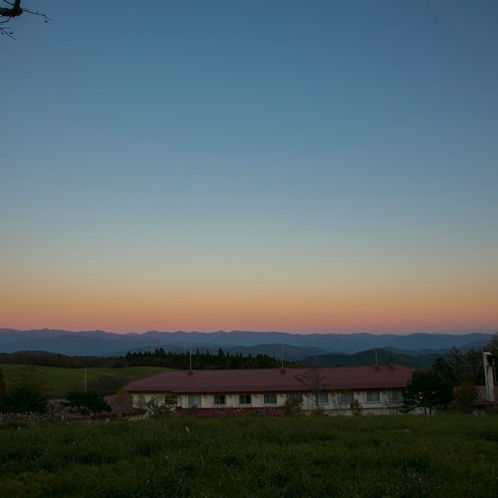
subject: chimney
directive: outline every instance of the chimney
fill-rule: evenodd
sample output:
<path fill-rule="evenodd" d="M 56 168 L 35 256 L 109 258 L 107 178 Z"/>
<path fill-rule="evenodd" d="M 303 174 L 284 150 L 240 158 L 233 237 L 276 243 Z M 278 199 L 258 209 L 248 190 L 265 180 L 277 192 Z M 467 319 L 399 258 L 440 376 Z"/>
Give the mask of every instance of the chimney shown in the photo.
<path fill-rule="evenodd" d="M 492 403 L 496 402 L 495 397 L 495 387 L 496 385 L 494 375 L 494 356 L 489 352 L 483 352 L 483 362 L 485 378 L 486 392 L 488 401 Z"/>

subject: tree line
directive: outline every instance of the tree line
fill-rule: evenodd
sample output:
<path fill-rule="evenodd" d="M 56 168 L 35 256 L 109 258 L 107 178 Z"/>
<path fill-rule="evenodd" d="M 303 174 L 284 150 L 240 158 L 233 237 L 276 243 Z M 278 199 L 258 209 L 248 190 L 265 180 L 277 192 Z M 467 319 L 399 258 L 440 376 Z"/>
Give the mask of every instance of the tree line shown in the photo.
<path fill-rule="evenodd" d="M 484 371 L 482 350 L 472 349 L 464 353 L 458 348 L 452 347 L 447 358 L 439 357 L 428 371 L 416 370 L 403 395 L 403 404 L 402 411 L 409 412 L 417 408 L 421 408 L 430 415 L 436 409 L 444 409 L 451 404 L 462 412 L 469 412 L 473 410 L 479 395 L 477 386 L 484 385 Z M 491 353 L 498 360 L 498 331 L 483 349 Z"/>
<path fill-rule="evenodd" d="M 46 414 L 51 410 L 57 409 L 54 405 L 50 405 L 46 391 L 41 383 L 27 377 L 23 379 L 20 383 L 9 390 L 6 390 L 1 369 L 0 370 L 0 413 L 17 414 Z M 95 415 L 104 412 L 111 412 L 111 407 L 104 398 L 104 394 L 96 390 L 92 389 L 87 391 L 71 391 L 66 394 L 65 399 L 60 401 L 59 410 L 65 411 L 67 415 L 86 416 Z"/>
<path fill-rule="evenodd" d="M 202 354 L 197 348 L 194 352 L 174 353 L 170 351 L 166 352 L 163 348 L 158 348 L 153 351 L 135 352 L 128 352 L 124 358 L 127 366 L 155 366 L 168 368 L 185 370 L 192 369 L 196 370 L 217 369 L 250 369 L 277 368 L 281 365 L 278 360 L 265 354 L 258 354 L 254 356 L 249 353 L 246 357 L 240 353 L 230 354 L 219 347 L 218 354 L 211 354 L 208 350 Z M 287 365 L 292 362 L 286 362 Z"/>
<path fill-rule="evenodd" d="M 220 347 L 216 354 L 211 354 L 208 350 L 202 353 L 197 349 L 191 352 L 175 352 L 167 351 L 162 348 L 158 348 L 152 351 L 129 352 L 123 356 L 111 356 L 107 357 L 91 356 L 72 356 L 43 352 L 0 353 L 0 364 L 18 364 L 65 368 L 99 367 L 104 368 L 124 368 L 130 366 L 155 366 L 167 368 L 182 369 L 192 368 L 198 370 L 205 369 L 276 368 L 280 367 L 280 361 L 266 354 L 248 355 L 226 352 Z M 286 361 L 287 366 L 295 365 L 292 361 Z"/>

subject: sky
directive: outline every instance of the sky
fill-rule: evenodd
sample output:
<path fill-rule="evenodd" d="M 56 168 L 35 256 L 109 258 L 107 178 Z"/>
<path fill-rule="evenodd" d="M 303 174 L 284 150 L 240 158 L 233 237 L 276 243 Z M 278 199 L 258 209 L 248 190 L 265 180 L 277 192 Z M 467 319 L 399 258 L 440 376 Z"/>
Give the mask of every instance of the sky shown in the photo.
<path fill-rule="evenodd" d="M 25 14 L 12 23 L 16 40 L 1 35 L 0 232 L 0 328 L 88 330 L 100 329 L 112 332 L 249 330 L 303 333 L 440 333 L 495 332 L 498 328 L 498 3 L 490 0 L 375 0 L 209 0 L 95 1 L 23 0 L 24 7 L 43 11 L 52 21 Z"/>

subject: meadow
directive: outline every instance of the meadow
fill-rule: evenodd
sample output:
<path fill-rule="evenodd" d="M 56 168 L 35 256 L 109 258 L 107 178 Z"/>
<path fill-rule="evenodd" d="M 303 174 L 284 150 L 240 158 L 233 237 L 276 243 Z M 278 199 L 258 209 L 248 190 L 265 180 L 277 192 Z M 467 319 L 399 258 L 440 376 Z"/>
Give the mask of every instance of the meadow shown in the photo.
<path fill-rule="evenodd" d="M 66 368 L 26 365 L 1 364 L 0 367 L 7 391 L 25 382 L 39 386 L 49 398 L 58 398 L 63 397 L 70 391 L 83 391 L 85 387 L 85 368 Z M 88 389 L 95 389 L 106 394 L 115 394 L 118 389 L 126 386 L 130 381 L 164 372 L 167 368 L 148 366 L 140 366 L 136 367 L 114 368 L 96 367 L 88 368 L 86 374 L 86 381 Z"/>
<path fill-rule="evenodd" d="M 244 417 L 236 418 L 202 419 L 174 417 L 154 420 L 62 423 L 50 425 L 11 422 L 0 427 L 0 496 L 149 497 L 254 497 L 258 496 L 301 497 L 415 497 L 436 496 L 495 497 L 498 490 L 498 419 L 496 415 L 470 416 L 452 414 L 428 417 L 408 415 L 390 416 L 329 417 L 307 416 L 274 418 Z"/>

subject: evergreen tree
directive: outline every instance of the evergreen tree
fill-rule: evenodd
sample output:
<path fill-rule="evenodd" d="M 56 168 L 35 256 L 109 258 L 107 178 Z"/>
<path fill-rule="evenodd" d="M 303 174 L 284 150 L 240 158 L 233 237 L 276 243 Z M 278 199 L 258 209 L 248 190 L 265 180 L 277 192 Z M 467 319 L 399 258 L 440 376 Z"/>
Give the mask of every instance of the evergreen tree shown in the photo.
<path fill-rule="evenodd" d="M 498 332 L 496 332 L 488 343 L 484 348 L 485 351 L 489 351 L 495 358 L 498 362 Z"/>
<path fill-rule="evenodd" d="M 29 384 L 21 384 L 5 394 L 0 401 L 0 411 L 8 413 L 43 413 L 47 412 L 48 402 L 47 398 L 39 388 Z"/>
<path fill-rule="evenodd" d="M 412 410 L 417 407 L 422 407 L 425 413 L 431 414 L 436 407 L 446 407 L 453 399 L 453 390 L 454 386 L 450 379 L 442 375 L 436 368 L 432 367 L 428 372 L 418 370 L 413 373 L 412 378 L 403 394 L 403 404 L 402 411 L 407 412 Z"/>
<path fill-rule="evenodd" d="M 5 385 L 3 379 L 3 375 L 1 369 L 0 370 L 0 406 L 3 397 L 5 393 Z"/>
<path fill-rule="evenodd" d="M 452 371 L 453 377 L 454 382 L 456 386 L 461 384 L 464 380 L 465 372 L 465 360 L 464 356 L 459 348 L 452 347 L 449 353 L 448 363 Z"/>

